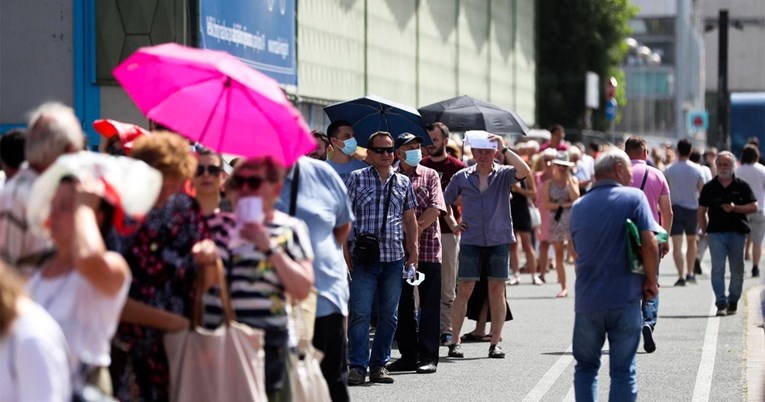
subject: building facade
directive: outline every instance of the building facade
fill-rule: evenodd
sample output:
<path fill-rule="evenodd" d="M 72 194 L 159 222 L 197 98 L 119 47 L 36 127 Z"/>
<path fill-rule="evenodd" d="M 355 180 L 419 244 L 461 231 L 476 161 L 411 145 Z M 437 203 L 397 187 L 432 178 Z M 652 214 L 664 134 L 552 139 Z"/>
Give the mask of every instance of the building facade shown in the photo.
<path fill-rule="evenodd" d="M 93 144 L 99 140 L 89 127 L 94 119 L 109 118 L 147 126 L 145 119 L 110 74 L 113 68 L 139 47 L 170 42 L 230 51 L 252 66 L 277 79 L 302 112 L 311 129 L 325 129 L 328 122 L 321 108 L 328 104 L 374 93 L 394 101 L 417 107 L 465 93 L 515 110 L 530 126 L 534 124 L 535 98 L 534 2 L 519 0 L 384 0 L 269 0 L 262 2 L 239 0 L 51 0 L 44 2 L 0 0 L 0 130 L 24 124 L 26 113 L 44 100 L 58 100 L 74 106 Z"/>

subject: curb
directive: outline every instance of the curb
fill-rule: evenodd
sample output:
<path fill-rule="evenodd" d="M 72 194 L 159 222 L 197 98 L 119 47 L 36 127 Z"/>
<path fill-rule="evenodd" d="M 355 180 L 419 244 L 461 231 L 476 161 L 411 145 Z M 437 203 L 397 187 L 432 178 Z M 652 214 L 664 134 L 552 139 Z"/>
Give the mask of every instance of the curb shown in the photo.
<path fill-rule="evenodd" d="M 748 400 L 750 402 L 765 402 L 765 329 L 763 326 L 763 321 L 765 314 L 765 304 L 762 298 L 765 297 L 765 286 L 760 285 L 750 288 L 747 292 L 747 320 L 745 321 L 746 329 L 746 345 L 747 349 L 746 360 L 746 377 Z"/>

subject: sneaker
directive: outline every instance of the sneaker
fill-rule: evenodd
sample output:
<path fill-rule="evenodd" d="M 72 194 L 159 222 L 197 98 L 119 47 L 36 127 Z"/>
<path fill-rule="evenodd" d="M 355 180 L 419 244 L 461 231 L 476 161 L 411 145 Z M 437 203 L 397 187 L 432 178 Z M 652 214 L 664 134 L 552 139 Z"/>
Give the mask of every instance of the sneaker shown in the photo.
<path fill-rule="evenodd" d="M 464 358 L 464 353 L 462 349 L 460 344 L 451 344 L 453 345 L 448 345 L 448 357 L 457 358 Z"/>
<path fill-rule="evenodd" d="M 378 367 L 380 368 L 373 369 L 370 373 L 369 378 L 370 376 L 370 382 L 381 383 L 394 383 L 394 378 L 390 374 L 388 370 L 384 367 Z"/>
<path fill-rule="evenodd" d="M 696 259 L 694 265 L 694 274 L 702 274 L 702 270 L 699 259 Z"/>
<path fill-rule="evenodd" d="M 533 277 L 532 284 L 535 285 L 543 285 L 544 283 L 544 281 L 539 277 L 535 275 Z"/>
<path fill-rule="evenodd" d="M 509 285 L 520 285 L 520 281 L 518 277 L 516 276 L 512 276 L 509 281 Z"/>
<path fill-rule="evenodd" d="M 716 316 L 721 317 L 723 317 L 727 315 L 728 313 L 727 309 L 727 305 L 726 303 L 722 303 L 717 305 L 717 309 Z"/>
<path fill-rule="evenodd" d="M 686 283 L 691 284 L 697 284 L 697 282 L 695 276 L 696 275 L 687 275 L 686 278 Z"/>
<path fill-rule="evenodd" d="M 452 343 L 452 334 L 448 333 L 442 333 L 440 336 L 440 341 L 442 346 L 447 346 Z"/>
<path fill-rule="evenodd" d="M 758 267 L 759 266 L 753 266 L 752 271 L 752 277 L 755 278 L 760 276 L 760 271 Z"/>
<path fill-rule="evenodd" d="M 417 368 L 417 364 L 413 362 L 405 360 L 406 359 L 401 358 L 387 365 L 386 368 L 389 372 L 398 372 L 415 371 Z"/>
<path fill-rule="evenodd" d="M 505 358 L 506 354 L 505 353 L 500 347 L 499 345 L 491 345 L 489 349 L 488 357 L 493 358 Z"/>
<path fill-rule="evenodd" d="M 727 315 L 735 315 L 737 312 L 737 302 L 728 302 Z"/>
<path fill-rule="evenodd" d="M 652 353 L 656 350 L 656 346 L 653 337 L 653 329 L 648 325 L 644 325 L 642 331 L 644 343 L 644 349 L 646 353 Z"/>
<path fill-rule="evenodd" d="M 437 368 L 436 364 L 432 363 L 425 363 L 427 364 L 423 364 L 416 368 L 416 373 L 421 374 L 429 374 L 436 373 L 437 369 Z"/>
<path fill-rule="evenodd" d="M 674 285 L 676 287 L 682 287 L 686 286 L 686 280 L 683 278 L 681 278 L 677 280 Z"/>
<path fill-rule="evenodd" d="M 364 372 L 360 369 L 356 368 L 352 368 L 349 370 L 348 381 L 348 385 L 352 386 L 359 385 L 363 384 L 366 380 L 366 376 Z"/>

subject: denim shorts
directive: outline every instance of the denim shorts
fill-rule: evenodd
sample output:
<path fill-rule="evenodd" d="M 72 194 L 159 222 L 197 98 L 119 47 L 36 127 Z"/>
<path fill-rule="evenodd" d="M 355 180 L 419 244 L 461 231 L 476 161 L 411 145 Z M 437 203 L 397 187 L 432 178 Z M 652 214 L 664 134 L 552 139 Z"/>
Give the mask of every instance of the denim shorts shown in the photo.
<path fill-rule="evenodd" d="M 697 210 L 689 209 L 675 205 L 672 206 L 673 218 L 670 234 L 671 236 L 675 236 L 684 234 L 689 236 L 693 236 L 697 235 L 698 227 L 698 221 Z"/>
<path fill-rule="evenodd" d="M 507 280 L 509 277 L 509 244 L 504 244 L 493 246 L 482 246 L 468 245 L 460 244 L 459 258 L 458 279 L 465 281 L 479 281 L 483 273 L 486 278 L 493 280 Z"/>

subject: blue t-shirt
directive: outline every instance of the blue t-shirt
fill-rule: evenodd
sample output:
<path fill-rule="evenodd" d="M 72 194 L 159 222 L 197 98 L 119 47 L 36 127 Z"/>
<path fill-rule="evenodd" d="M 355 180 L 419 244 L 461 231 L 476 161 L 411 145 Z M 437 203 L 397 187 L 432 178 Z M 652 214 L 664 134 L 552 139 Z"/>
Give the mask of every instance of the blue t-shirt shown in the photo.
<path fill-rule="evenodd" d="M 626 219 L 631 219 L 640 231 L 647 230 L 658 231 L 658 226 L 653 219 L 648 202 L 643 192 L 635 188 L 623 186 L 612 180 L 602 180 L 595 184 L 589 192 L 574 203 L 570 216 L 570 228 L 576 254 L 575 312 L 584 313 L 624 308 L 626 304 L 641 300 L 644 276 L 632 273 L 628 266 L 626 246 Z"/>
<path fill-rule="evenodd" d="M 348 163 L 339 164 L 341 163 L 336 163 L 328 159 L 326 163 L 334 169 L 339 175 L 342 181 L 346 182 L 351 172 L 368 167 L 369 165 L 362 161 L 358 160 L 352 157 Z"/>
<path fill-rule="evenodd" d="M 336 313 L 348 315 L 349 286 L 347 278 L 347 268 L 341 246 L 335 240 L 333 229 L 353 221 L 354 217 L 345 185 L 337 174 L 325 163 L 306 157 L 301 157 L 298 162 L 300 166 L 297 202 L 296 217 L 304 221 L 309 229 L 310 240 L 314 255 L 313 263 L 315 279 L 315 286 L 318 292 L 317 317 L 321 317 Z M 286 177 L 276 209 L 289 214 L 294 169 Z"/>

